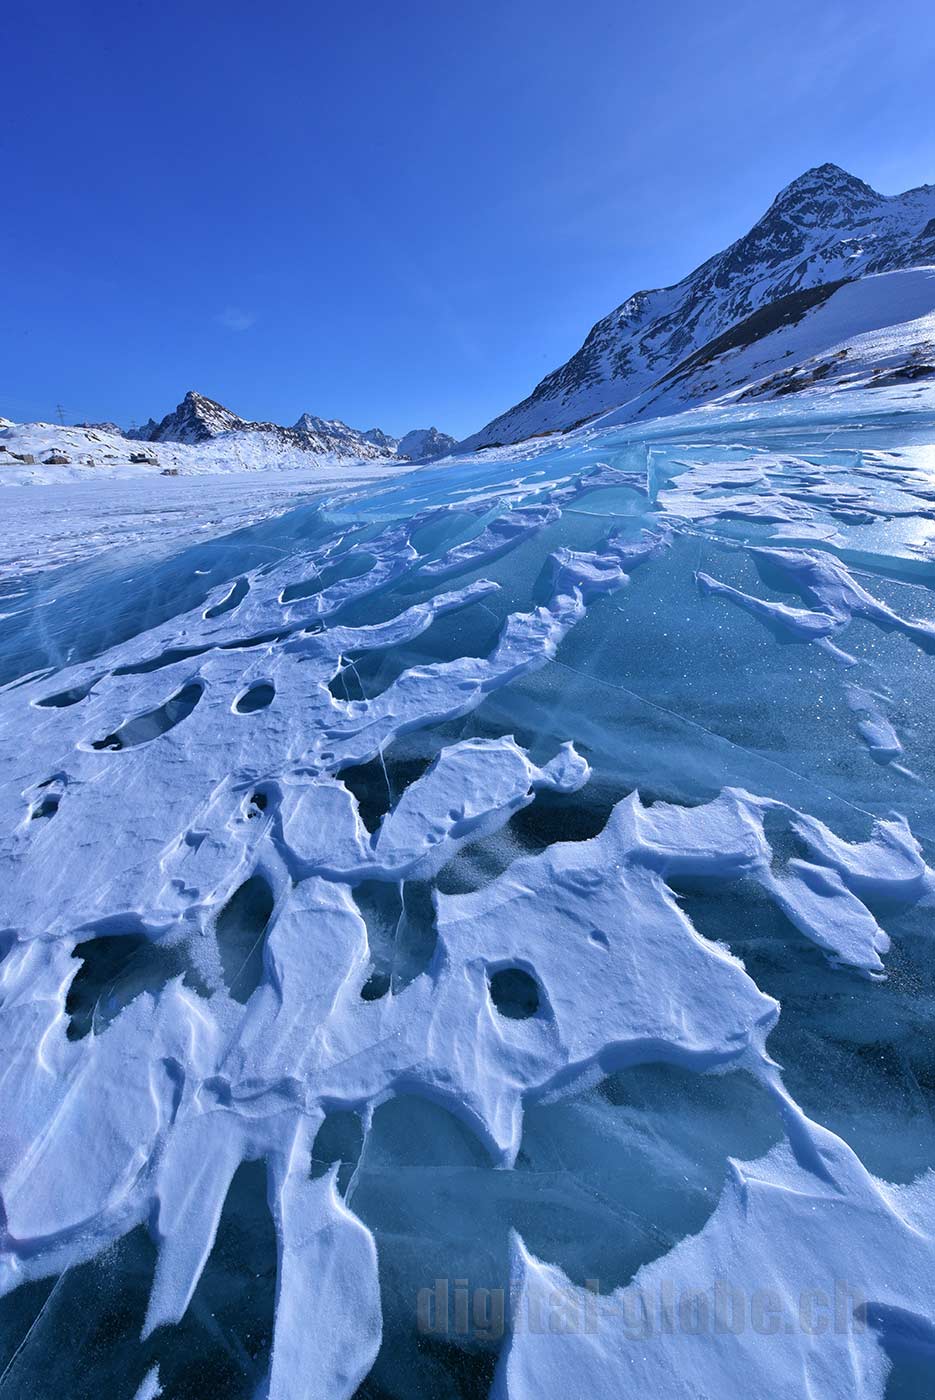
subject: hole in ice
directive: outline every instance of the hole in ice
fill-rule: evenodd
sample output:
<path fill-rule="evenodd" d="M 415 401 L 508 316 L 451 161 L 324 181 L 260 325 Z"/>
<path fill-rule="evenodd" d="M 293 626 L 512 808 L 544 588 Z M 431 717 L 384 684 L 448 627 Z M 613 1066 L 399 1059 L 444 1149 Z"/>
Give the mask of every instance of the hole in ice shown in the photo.
<path fill-rule="evenodd" d="M 171 730 L 191 714 L 201 698 L 204 688 L 201 682 L 194 682 L 185 686 L 162 705 L 152 711 L 127 721 L 119 729 L 99 740 L 92 742 L 91 749 L 117 751 L 147 742 Z"/>
<path fill-rule="evenodd" d="M 233 586 L 229 592 L 220 602 L 206 610 L 203 615 L 206 620 L 214 619 L 232 610 L 240 604 L 246 596 L 249 590 L 249 581 L 245 578 L 241 578 Z"/>
<path fill-rule="evenodd" d="M 427 969 L 434 955 L 437 943 L 437 924 L 431 884 L 424 882 L 406 881 L 402 889 L 403 910 L 397 940 L 396 955 L 392 979 L 394 991 L 399 991 Z"/>
<path fill-rule="evenodd" d="M 743 882 L 717 889 L 683 881 L 672 883 L 684 911 L 702 936 L 727 943 L 760 989 L 780 1001 L 782 1012 L 766 1043 L 770 1054 L 782 1067 L 784 1084 L 805 1113 L 843 1138 L 875 1176 L 897 1183 L 909 1182 L 935 1165 L 935 1142 L 930 1128 L 935 1115 L 935 1047 L 928 1029 L 935 997 L 935 967 L 931 959 L 931 911 L 918 907 L 875 911 L 892 940 L 885 981 L 873 982 L 845 968 L 833 967 L 762 891 Z"/>
<path fill-rule="evenodd" d="M 182 975 L 186 984 L 207 997 L 207 990 L 194 972 L 181 948 L 155 943 L 139 933 L 99 935 L 75 945 L 72 956 L 82 962 L 66 993 L 65 1010 L 69 1020 L 66 1033 L 70 1040 L 82 1040 L 93 1029 L 97 1034 L 111 1023 L 121 1011 L 143 992 L 158 993 L 172 978 Z"/>
<path fill-rule="evenodd" d="M 367 700 L 368 696 L 363 687 L 359 669 L 361 658 L 347 655 L 341 658 L 341 666 L 329 683 L 327 688 L 335 699 L 346 702 Z"/>
<path fill-rule="evenodd" d="M 372 960 L 371 972 L 361 991 L 362 1000 L 378 1000 L 389 991 L 400 992 L 427 967 L 434 953 L 437 941 L 436 919 L 430 883 L 410 881 L 401 885 L 378 881 L 363 881 L 354 888 L 353 897 L 366 924 Z"/>
<path fill-rule="evenodd" d="M 96 1400 L 99 1396 L 114 1393 L 114 1375 L 127 1376 L 127 1395 L 146 1374 L 139 1342 L 156 1255 L 146 1229 L 141 1226 L 87 1263 L 71 1267 L 57 1278 L 22 1286 L 0 1302 L 0 1356 L 10 1351 L 2 1377 L 11 1394 L 26 1400 L 40 1400 L 53 1395 L 67 1396 L 69 1400 Z"/>
<path fill-rule="evenodd" d="M 151 674 L 156 671 L 203 654 L 211 648 L 201 647 L 169 649 L 146 661 L 124 665 L 115 668 L 112 673 L 115 676 Z"/>
<path fill-rule="evenodd" d="M 34 704 L 39 707 L 63 708 L 71 706 L 80 702 L 87 698 L 94 686 L 101 677 L 97 676 L 90 680 L 86 685 L 65 690 L 36 700 Z"/>
<path fill-rule="evenodd" d="M 792 828 L 792 814 L 784 809 L 766 809 L 763 815 L 763 823 L 764 833 L 772 851 L 771 863 L 774 870 L 778 870 L 787 865 L 790 860 L 795 859 L 812 860 L 811 852 L 807 844 Z"/>
<path fill-rule="evenodd" d="M 234 1400 L 256 1400 L 265 1379 L 271 1345 L 277 1268 L 276 1239 L 267 1203 L 265 1165 L 251 1161 L 240 1166 L 230 1185 L 213 1247 L 191 1301 L 179 1325 L 158 1329 L 145 1343 L 140 1340 L 155 1264 L 155 1248 L 142 1225 L 87 1263 L 72 1266 L 57 1279 L 19 1289 L 0 1302 L 0 1317 L 5 1324 L 13 1306 L 13 1331 L 1 1326 L 0 1356 L 8 1344 L 12 1357 L 4 1377 L 10 1393 L 22 1400 L 44 1400 L 55 1394 L 71 1400 L 100 1400 L 100 1396 L 132 1396 L 150 1369 L 158 1363 L 163 1395 L 176 1400 L 204 1400 L 208 1396 Z"/>
<path fill-rule="evenodd" d="M 256 789 L 251 795 L 248 804 L 247 816 L 252 817 L 259 813 L 264 812 L 268 806 L 269 798 L 268 793 L 260 789 Z"/>
<path fill-rule="evenodd" d="M 527 971 L 518 967 L 500 968 L 490 975 L 488 981 L 491 999 L 497 1011 L 503 1016 L 510 1019 L 529 1019 L 539 1010 L 540 996 L 537 982 Z"/>
<path fill-rule="evenodd" d="M 525 1116 L 521 1148 L 508 1196 L 511 1222 L 535 1254 L 560 1266 L 579 1287 L 591 1278 L 603 1294 L 628 1283 L 639 1269 L 702 1228 L 716 1207 L 726 1175 L 728 1157 L 751 1161 L 761 1156 L 783 1136 L 782 1122 L 768 1093 L 747 1073 L 701 1074 L 669 1064 L 647 1063 L 619 1071 L 586 1093 L 553 1105 L 530 1105 Z"/>
<path fill-rule="evenodd" d="M 860 1302 L 857 1306 L 856 1316 L 867 1321 L 877 1333 L 881 1345 L 892 1365 L 887 1380 L 884 1400 L 929 1400 L 935 1393 L 935 1329 L 929 1319 L 908 1313 L 900 1309 Z"/>
<path fill-rule="evenodd" d="M 365 763 L 343 768 L 339 772 L 340 779 L 357 800 L 361 819 L 369 834 L 375 832 L 382 819 L 407 787 L 427 770 L 433 760 L 429 757 L 402 758 L 394 745 L 375 758 Z"/>
<path fill-rule="evenodd" d="M 388 973 L 374 971 L 368 978 L 360 992 L 361 999 L 368 1002 L 376 1001 L 387 995 L 390 989 L 390 977 Z"/>
<path fill-rule="evenodd" d="M 595 783 L 591 792 L 568 795 L 540 789 L 531 804 L 517 812 L 511 820 L 515 832 L 524 846 L 545 848 L 557 842 L 586 841 L 598 835 L 603 831 L 615 803 L 622 796 L 620 792 L 601 791 Z"/>
<path fill-rule="evenodd" d="M 312 579 L 287 586 L 280 595 L 280 604 L 286 604 L 315 596 L 337 582 L 351 580 L 369 572 L 376 562 L 372 554 L 351 549 L 344 560 L 325 566 Z"/>
<path fill-rule="evenodd" d="M 353 889 L 353 898 L 366 924 L 372 963 L 371 973 L 361 992 L 363 1000 L 377 1000 L 390 990 L 396 946 L 396 939 L 402 915 L 402 900 L 399 886 L 381 881 L 363 881 Z"/>
<path fill-rule="evenodd" d="M 497 1193 L 495 1177 L 514 1174 L 493 1172 L 483 1149 L 473 1134 L 444 1108 L 416 1097 L 401 1095 L 376 1109 L 348 1198 L 348 1206 L 375 1233 L 383 1315 L 383 1341 L 371 1373 L 357 1390 L 355 1400 L 407 1400 L 415 1396 L 487 1398 L 502 1337 L 455 1334 L 428 1335 L 419 1328 L 416 1304 L 422 1288 L 432 1289 L 436 1278 L 449 1278 L 450 1324 L 454 1319 L 453 1279 L 468 1276 L 472 1286 L 507 1282 L 507 1228 L 500 1198 L 492 1209 L 490 1191 Z M 472 1216 L 479 1207 L 484 1235 L 477 1239 Z"/>
<path fill-rule="evenodd" d="M 376 699 L 392 686 L 411 667 L 488 655 L 495 644 L 502 622 L 488 600 L 459 610 L 456 614 L 444 613 L 436 617 L 426 629 L 408 642 L 356 652 L 345 653 L 342 667 L 328 684 L 334 698 L 341 701 Z M 459 684 L 458 688 L 464 691 L 474 690 L 478 682 L 470 680 Z"/>
<path fill-rule="evenodd" d="M 311 1177 L 316 1178 L 325 1175 L 334 1163 L 340 1163 L 337 1178 L 338 1189 L 342 1195 L 346 1194 L 350 1180 L 359 1159 L 363 1144 L 363 1130 L 360 1116 L 353 1111 L 336 1109 L 328 1113 L 322 1122 L 316 1135 L 311 1154 Z"/>
<path fill-rule="evenodd" d="M 260 682 L 253 685 L 238 698 L 235 703 L 235 708 L 238 713 L 243 714 L 253 713 L 268 707 L 271 703 L 275 696 L 275 686 L 269 682 Z"/>
<path fill-rule="evenodd" d="M 51 794 L 44 797 L 30 812 L 30 819 L 34 820 L 47 819 L 54 815 L 58 810 L 60 802 L 60 796 Z"/>
<path fill-rule="evenodd" d="M 231 997 L 244 1005 L 262 979 L 264 938 L 275 904 L 273 892 L 265 877 L 257 872 L 242 884 L 217 916 L 215 930 L 225 982 Z"/>
<path fill-rule="evenodd" d="M 255 1400 L 263 1391 L 272 1339 L 277 1271 L 277 1240 L 268 1204 L 265 1163 L 243 1162 L 231 1181 L 212 1251 L 188 1309 L 179 1327 L 159 1330 L 150 1341 L 157 1346 L 163 1392 L 174 1400 L 202 1400 L 213 1395 L 228 1400 Z"/>
<path fill-rule="evenodd" d="M 516 813 L 501 830 L 462 847 L 437 875 L 436 884 L 440 892 L 446 894 L 469 893 L 481 888 L 505 872 L 514 861 L 541 852 L 556 842 L 588 840 L 602 831 L 614 804 L 624 793 L 594 784 L 594 793 L 560 794 L 544 790 L 535 793 L 533 802 Z"/>

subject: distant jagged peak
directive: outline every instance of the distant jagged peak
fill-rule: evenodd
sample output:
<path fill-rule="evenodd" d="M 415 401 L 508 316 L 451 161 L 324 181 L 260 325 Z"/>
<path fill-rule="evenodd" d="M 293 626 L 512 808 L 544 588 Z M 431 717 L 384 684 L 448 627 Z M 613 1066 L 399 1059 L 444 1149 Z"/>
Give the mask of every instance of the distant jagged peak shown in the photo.
<path fill-rule="evenodd" d="M 395 453 L 398 447 L 399 440 L 379 428 L 375 427 L 363 432 L 362 436 L 373 445 L 384 449 L 390 453 Z"/>
<path fill-rule="evenodd" d="M 376 428 L 365 432 L 352 428 L 341 420 L 326 420 L 305 411 L 294 425 L 292 431 L 316 441 L 323 440 L 336 441 L 349 448 L 354 447 L 361 456 L 395 456 L 396 440 Z"/>
<path fill-rule="evenodd" d="M 389 448 L 338 420 L 326 420 L 304 412 L 293 427 L 285 427 L 272 422 L 246 420 L 220 403 L 194 390 L 189 390 L 173 412 L 167 415 L 157 424 L 151 422 L 131 435 L 150 441 L 172 441 L 193 445 L 231 434 L 261 434 L 283 449 L 353 460 L 394 456 L 394 447 Z"/>
<path fill-rule="evenodd" d="M 398 442 L 396 450 L 399 456 L 415 461 L 429 460 L 446 455 L 456 444 L 456 439 L 439 431 L 435 426 L 428 428 L 411 430 Z"/>
<path fill-rule="evenodd" d="M 304 411 L 293 426 L 294 431 L 315 434 L 336 429 L 344 429 L 350 431 L 344 423 L 339 420 L 327 420 Z"/>
<path fill-rule="evenodd" d="M 191 443 L 206 441 L 224 432 L 240 430 L 248 426 L 246 421 L 219 403 L 193 390 L 189 390 L 174 411 L 163 418 L 150 435 L 150 441 L 175 441 Z"/>
<path fill-rule="evenodd" d="M 425 460 L 443 455 L 453 447 L 456 440 L 434 428 L 416 430 L 407 435 L 408 448 L 403 450 L 397 440 L 377 427 L 363 432 L 337 419 L 326 419 L 304 411 L 292 427 L 244 419 L 220 403 L 194 390 L 189 390 L 175 409 L 157 424 L 151 420 L 145 427 L 128 434 L 150 441 L 172 441 L 189 444 L 202 443 L 229 433 L 259 433 L 268 435 L 288 449 L 348 459 L 395 458 L 397 454 L 410 459 Z"/>

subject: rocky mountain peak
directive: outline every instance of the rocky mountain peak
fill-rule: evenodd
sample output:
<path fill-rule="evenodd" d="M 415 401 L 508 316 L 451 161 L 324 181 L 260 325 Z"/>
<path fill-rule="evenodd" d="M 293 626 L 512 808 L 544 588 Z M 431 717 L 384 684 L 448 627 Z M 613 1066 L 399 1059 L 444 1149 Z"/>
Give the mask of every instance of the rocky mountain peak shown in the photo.
<path fill-rule="evenodd" d="M 689 358 L 765 308 L 811 290 L 871 274 L 928 265 L 935 259 L 935 189 L 923 186 L 896 196 L 882 196 L 860 179 L 831 162 L 812 167 L 784 188 L 754 226 L 725 250 L 714 255 L 674 286 L 635 293 L 594 326 L 577 353 L 542 380 L 528 397 L 464 442 L 466 449 L 514 441 L 539 433 L 562 431 L 635 399 Z"/>
<path fill-rule="evenodd" d="M 781 217 L 796 223 L 819 224 L 826 228 L 834 227 L 843 220 L 853 219 L 864 213 L 878 209 L 884 198 L 865 182 L 831 162 L 809 169 L 779 192 L 761 223 L 766 223 Z"/>
<path fill-rule="evenodd" d="M 176 441 L 190 443 L 206 441 L 223 432 L 238 430 L 247 426 L 246 421 L 217 402 L 206 397 L 193 390 L 189 390 L 174 411 L 166 416 L 149 435 L 149 441 Z"/>

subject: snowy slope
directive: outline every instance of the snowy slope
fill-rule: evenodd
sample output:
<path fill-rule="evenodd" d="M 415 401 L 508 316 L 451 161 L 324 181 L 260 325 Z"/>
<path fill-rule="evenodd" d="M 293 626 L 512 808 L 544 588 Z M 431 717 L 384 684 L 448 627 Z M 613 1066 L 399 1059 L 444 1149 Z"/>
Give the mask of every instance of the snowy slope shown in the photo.
<path fill-rule="evenodd" d="M 145 442 L 90 427 L 64 427 L 43 423 L 0 426 L 0 484 L 40 484 L 105 477 L 135 478 L 164 473 L 183 475 L 238 472 L 299 471 L 325 467 L 341 467 L 352 472 L 360 464 L 373 474 L 407 468 L 408 464 L 377 449 L 355 452 L 346 444 L 336 449 L 334 438 L 305 436 L 251 426 L 220 432 L 215 436 L 191 442 L 168 440 Z"/>
<path fill-rule="evenodd" d="M 766 327 L 777 320 L 776 311 L 796 298 L 775 304 L 689 357 L 645 392 L 597 421 L 600 425 L 675 413 L 700 405 L 785 395 L 811 389 L 831 394 L 842 389 L 867 388 L 902 383 L 935 384 L 935 266 L 871 275 L 827 289 L 829 294 L 803 312 L 792 306 L 790 317 L 771 331 Z"/>
<path fill-rule="evenodd" d="M 565 429 L 637 397 L 695 351 L 763 307 L 801 291 L 876 272 L 935 263 L 935 186 L 925 186 L 888 198 L 836 166 L 829 164 L 810 170 L 783 190 L 753 230 L 670 288 L 637 292 L 593 328 L 579 351 L 567 363 L 546 377 L 529 397 L 464 442 L 467 449 Z"/>

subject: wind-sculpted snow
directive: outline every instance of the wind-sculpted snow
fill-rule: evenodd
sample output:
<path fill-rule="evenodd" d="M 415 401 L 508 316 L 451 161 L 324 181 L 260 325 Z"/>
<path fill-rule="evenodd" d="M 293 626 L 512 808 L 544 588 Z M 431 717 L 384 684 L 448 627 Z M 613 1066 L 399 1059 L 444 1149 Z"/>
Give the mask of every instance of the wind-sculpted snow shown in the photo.
<path fill-rule="evenodd" d="M 804 609 L 757 599 L 720 583 L 703 573 L 698 574 L 698 583 L 704 593 L 727 598 L 786 635 L 786 640 L 807 642 L 833 637 L 843 631 L 855 617 L 862 618 L 887 631 L 897 630 L 926 652 L 935 653 L 935 624 L 903 618 L 887 605 L 880 602 L 855 580 L 844 564 L 830 556 L 813 551 L 765 549 L 750 551 L 765 578 L 772 577 L 800 595 L 812 607 Z"/>
<path fill-rule="evenodd" d="M 773 1039 L 799 1010 L 772 983 L 778 964 L 871 1027 L 890 994 L 908 1028 L 926 1025 L 926 973 L 906 969 L 935 896 L 924 827 L 928 752 L 880 655 L 861 633 L 841 669 L 840 633 L 870 624 L 876 647 L 896 647 L 927 668 L 935 629 L 918 584 L 926 561 L 890 541 L 890 580 L 863 576 L 881 541 L 834 544 L 872 472 L 887 474 L 876 507 L 898 531 L 925 473 L 868 453 L 689 439 L 659 448 L 609 440 L 594 451 L 435 469 L 400 485 L 303 509 L 263 555 L 232 545 L 228 574 L 198 591 L 187 556 L 159 620 L 128 618 L 111 580 L 81 581 L 102 615 L 93 637 L 71 636 L 69 665 L 30 652 L 0 700 L 4 832 L 0 926 L 1 1316 L 14 1341 L 0 1363 L 0 1395 L 206 1393 L 289 1399 L 383 1394 L 608 1395 L 883 1395 L 892 1357 L 928 1344 L 935 1272 L 930 1174 L 887 1186 L 826 1125 L 796 1061 L 797 1103 Z M 636 1173 L 629 1198 L 619 1184 L 615 1119 L 642 1067 L 711 1085 L 731 1104 L 752 1092 L 757 1109 L 727 1116 L 740 1140 L 701 1133 L 727 1175 L 699 1187 L 688 1141 L 646 1138 L 692 1202 L 665 1227 L 653 1216 L 654 1167 Z M 52 1345 L 71 1288 L 95 1317 L 94 1276 L 109 1260 L 123 1282 L 120 1319 L 99 1317 L 76 1353 Z M 245 1285 L 263 1272 L 245 1259 L 261 1216 L 275 1241 L 265 1333 Z M 721 1306 L 721 1281 L 733 1306 L 776 1312 L 780 1326 L 701 1330 L 691 1318 Z M 422 1176 L 381 1159 L 393 1111 Z M 436 1310 L 477 1266 L 466 1324 Z M 806 1290 L 831 1300 L 827 1330 L 800 1321 Z M 224 1352 L 226 1381 L 197 1380 L 198 1356 Z M 567 1163 L 575 1144 L 597 1154 L 598 1185 Z M 481 1325 L 498 1287 L 508 1291 L 499 1333 Z M 472 1166 L 431 1169 L 456 1139 Z M 803 511 L 809 543 L 775 543 Z M 675 1288 L 671 1326 L 645 1311 Z M 592 1287 L 587 1258 L 621 1256 Z M 231 1273 L 221 1304 L 211 1299 L 220 1258 Z M 805 720 L 814 684 L 835 701 Z M 835 763 L 822 764 L 818 748 L 832 721 Z M 794 602 L 756 596 L 753 573 Z M 745 917 L 700 917 L 736 900 Z M 448 1255 L 428 1272 L 429 1239 Z M 750 955 L 747 924 L 770 955 Z M 395 1189 L 406 1210 L 379 1205 Z"/>
<path fill-rule="evenodd" d="M 529 1255 L 518 1238 L 514 1247 L 514 1312 L 525 1325 L 515 1328 L 493 1394 L 498 1397 L 533 1395 L 542 1376 L 548 1376 L 550 1393 L 618 1397 L 622 1378 L 638 1393 L 671 1397 L 741 1394 L 826 1397 L 883 1394 L 889 1366 L 881 1341 L 895 1351 L 930 1348 L 935 1285 L 932 1263 L 933 1178 L 931 1174 L 909 1188 L 892 1188 L 874 1180 L 838 1138 L 806 1124 L 815 1158 L 804 1162 L 793 1141 L 752 1165 L 732 1163 L 721 1200 L 706 1229 L 639 1274 L 639 1282 L 604 1299 L 574 1288 L 556 1269 Z M 546 1298 L 562 1298 L 564 1312 L 554 1328 L 531 1325 Z"/>

